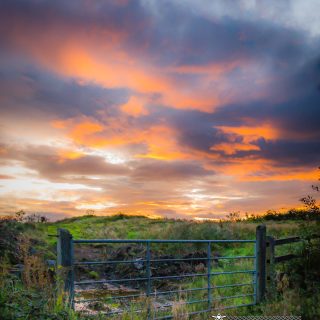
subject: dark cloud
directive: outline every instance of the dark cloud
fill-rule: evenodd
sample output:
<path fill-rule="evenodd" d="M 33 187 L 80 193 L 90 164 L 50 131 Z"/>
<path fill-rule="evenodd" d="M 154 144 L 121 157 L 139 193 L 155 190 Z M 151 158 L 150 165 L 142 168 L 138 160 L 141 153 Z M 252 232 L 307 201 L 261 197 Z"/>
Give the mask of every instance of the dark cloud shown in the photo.
<path fill-rule="evenodd" d="M 273 102 L 262 100 L 251 101 L 247 103 L 242 103 L 223 106 L 216 111 L 213 116 L 213 120 L 222 125 L 240 125 L 244 123 L 246 119 L 251 119 L 257 122 L 269 122 L 273 123 L 278 127 L 294 132 L 307 133 L 318 135 L 320 128 L 318 120 L 320 116 L 320 93 L 319 89 L 320 79 L 320 58 L 311 60 L 300 66 L 290 65 L 291 70 L 289 74 L 282 78 L 282 82 L 274 94 L 275 98 Z"/>
<path fill-rule="evenodd" d="M 128 1 L 126 5 L 120 5 L 115 1 L 109 1 L 105 3 L 88 1 L 84 0 L 79 1 L 73 0 L 66 2 L 62 0 L 52 2 L 48 1 L 19 0 L 13 2 L 4 0 L 0 4 L 0 36 L 3 48 L 11 52 L 12 49 L 23 48 L 35 44 L 54 47 L 60 44 L 67 37 L 80 37 L 89 44 L 93 39 L 107 43 L 112 40 L 113 35 L 115 38 L 128 34 L 134 34 L 139 35 L 145 29 L 148 18 L 147 14 L 139 1 Z M 23 38 L 19 37 L 23 33 Z"/>
<path fill-rule="evenodd" d="M 189 148 L 199 150 L 199 151 L 210 152 L 210 147 L 217 144 L 228 141 L 228 136 L 214 126 L 218 125 L 215 114 L 193 110 L 184 110 L 174 109 L 167 107 L 149 106 L 150 114 L 136 120 L 138 127 L 145 128 L 155 125 L 164 125 L 172 128 L 177 131 L 177 137 L 179 145 L 183 148 Z"/>
<path fill-rule="evenodd" d="M 32 113 L 41 113 L 62 118 L 68 118 L 80 115 L 96 115 L 99 110 L 107 111 L 110 114 L 118 114 L 117 107 L 127 101 L 129 97 L 129 91 L 126 89 L 108 89 L 92 84 L 81 84 L 77 81 L 73 79 L 68 79 L 37 69 L 31 67 L 11 68 L 2 66 L 0 73 L 0 92 L 2 108 L 0 110 L 4 114 L 16 114 L 21 116 Z"/>
<path fill-rule="evenodd" d="M 29 146 L 26 148 L 18 148 L 7 146 L 7 152 L 6 156 L 7 162 L 12 161 L 19 161 L 25 167 L 33 170 L 37 172 L 40 178 L 44 178 L 53 181 L 60 181 L 64 180 L 72 183 L 73 177 L 71 176 L 109 176 L 126 175 L 129 173 L 129 169 L 125 166 L 106 162 L 104 158 L 99 156 L 87 156 L 89 155 L 74 159 L 69 159 L 59 155 L 59 150 L 50 147 L 42 146 L 34 147 L 36 146 Z"/>
<path fill-rule="evenodd" d="M 214 174 L 212 173 L 214 172 L 203 169 L 201 164 L 194 161 L 172 161 L 150 160 L 144 160 L 142 164 L 137 164 L 132 174 L 132 178 L 139 180 L 149 180 L 162 181 L 173 180 L 177 181 L 180 180 L 184 180 L 194 178 L 199 178 Z"/>
<path fill-rule="evenodd" d="M 0 31 L 4 44 L 14 41 L 14 33 L 23 32 L 26 39 L 33 40 L 34 35 L 45 30 L 52 39 L 53 43 L 64 37 L 66 33 L 84 36 L 90 42 L 92 37 L 108 42 L 113 33 L 115 37 L 126 35 L 126 41 L 122 44 L 126 49 L 143 56 L 154 63 L 162 65 L 195 65 L 242 59 L 253 59 L 276 63 L 299 63 L 311 49 L 304 33 L 278 25 L 269 20 L 249 21 L 228 16 L 211 19 L 201 16 L 188 8 L 184 8 L 173 2 L 160 2 L 155 4 L 157 15 L 140 1 L 129 1 L 124 5 L 118 5 L 116 1 L 103 3 L 96 1 L 67 1 L 41 2 L 31 1 L 2 1 L 0 9 L 1 26 Z M 38 41 L 47 42 L 40 38 Z"/>
<path fill-rule="evenodd" d="M 237 60 L 251 60 L 262 61 L 266 64 L 270 63 L 278 68 L 284 63 L 300 63 L 310 51 L 316 52 L 316 47 L 311 46 L 306 34 L 299 30 L 280 25 L 271 20 L 261 19 L 252 21 L 228 15 L 213 18 L 205 17 L 189 7 L 184 7 L 173 1 L 162 1 L 155 4 L 157 13 L 152 16 L 153 20 L 151 24 L 140 33 L 129 38 L 130 49 L 138 50 L 142 47 L 144 48 L 138 52 L 144 55 L 148 53 L 148 57 L 155 63 L 162 65 L 199 65 Z M 237 5 L 233 2 L 232 7 Z"/>
<path fill-rule="evenodd" d="M 261 148 L 258 154 L 259 158 L 269 159 L 274 161 L 280 166 L 286 167 L 295 166 L 307 166 L 316 168 L 320 161 L 320 141 L 297 141 L 287 140 L 265 141 L 264 139 L 260 139 L 256 144 Z"/>
<path fill-rule="evenodd" d="M 172 41 L 169 47 L 174 48 L 178 51 L 176 55 L 179 59 L 178 64 L 204 64 L 215 61 L 215 62 L 232 60 L 237 59 L 257 59 L 271 57 L 276 60 L 288 60 L 295 61 L 301 58 L 304 48 L 302 45 L 303 41 L 303 35 L 295 31 L 285 29 L 263 21 L 259 23 L 252 23 L 225 17 L 218 20 L 211 20 L 192 14 L 190 11 L 181 13 L 174 9 L 174 5 L 165 8 L 162 18 L 161 25 L 166 26 L 167 30 L 178 30 L 174 32 L 168 37 Z M 179 25 L 178 29 L 173 27 Z"/>
<path fill-rule="evenodd" d="M 108 163 L 101 157 L 93 156 L 86 156 L 76 159 L 59 160 L 53 156 L 47 155 L 36 155 L 33 153 L 29 155 L 25 165 L 31 169 L 37 170 L 42 177 L 47 177 L 52 180 L 59 177 L 64 176 L 71 175 L 95 175 L 99 176 L 110 175 L 124 175 L 128 173 L 128 169 L 122 166 Z"/>

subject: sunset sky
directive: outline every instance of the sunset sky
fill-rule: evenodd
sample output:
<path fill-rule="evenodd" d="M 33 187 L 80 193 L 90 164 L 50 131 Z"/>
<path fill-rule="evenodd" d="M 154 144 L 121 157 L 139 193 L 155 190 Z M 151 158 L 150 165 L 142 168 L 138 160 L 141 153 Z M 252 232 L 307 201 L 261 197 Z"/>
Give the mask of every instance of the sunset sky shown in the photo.
<path fill-rule="evenodd" d="M 98 214 L 123 213 L 186 218 L 220 218 L 233 211 L 261 213 L 267 210 L 297 207 L 302 196 L 312 192 L 310 187 L 317 179 L 317 168 L 320 164 L 320 0 L 273 1 L 153 0 L 130 1 L 58 0 L 1 0 L 0 8 L 0 214 L 11 214 L 22 209 L 31 213 L 45 214 L 54 219 L 66 216 L 83 214 L 90 208 Z"/>

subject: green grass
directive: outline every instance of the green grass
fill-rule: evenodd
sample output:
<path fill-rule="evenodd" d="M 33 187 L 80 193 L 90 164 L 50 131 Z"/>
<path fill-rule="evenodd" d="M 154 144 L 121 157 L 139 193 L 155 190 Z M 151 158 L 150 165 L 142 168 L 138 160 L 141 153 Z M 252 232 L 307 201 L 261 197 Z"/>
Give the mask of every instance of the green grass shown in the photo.
<path fill-rule="evenodd" d="M 97 239 L 101 238 L 116 239 L 199 239 L 207 240 L 212 239 L 255 239 L 256 226 L 262 222 L 251 221 L 229 222 L 196 222 L 184 220 L 154 219 L 138 216 L 115 215 L 117 216 L 85 216 L 72 218 L 50 223 L 39 223 L 16 225 L 18 232 L 26 238 L 33 239 L 32 246 L 43 259 L 55 259 L 55 250 L 57 238 L 48 235 L 56 235 L 59 228 L 69 229 L 74 239 Z M 259 315 L 270 314 L 287 314 L 294 312 L 298 312 L 297 305 L 303 310 L 303 302 L 313 310 L 314 299 L 318 299 L 317 294 L 308 296 L 308 289 L 301 291 L 287 286 L 285 291 L 279 293 L 265 304 L 253 307 L 227 311 L 223 313 L 240 315 L 253 314 Z M 152 244 L 152 257 L 170 254 L 177 256 L 195 252 L 206 252 L 206 245 L 200 244 Z M 250 303 L 253 298 L 247 297 L 230 299 L 219 302 L 219 297 L 253 293 L 252 286 L 238 288 L 236 287 L 212 290 L 213 298 L 217 300 L 216 307 Z M 270 221 L 263 221 L 267 226 L 268 234 L 277 238 L 293 236 L 300 234 L 302 229 L 298 221 Z M 82 250 L 76 250 L 77 260 L 88 259 L 109 258 L 110 254 L 123 245 L 85 245 Z M 253 244 L 213 244 L 211 253 L 218 252 L 223 256 L 242 256 L 253 255 Z M 253 259 L 240 260 L 220 260 L 218 265 L 212 265 L 212 272 L 253 269 Z M 253 278 L 252 274 L 216 275 L 211 278 L 211 286 L 217 286 L 235 283 L 251 282 Z M 207 287 L 207 277 L 196 277 L 190 281 L 179 281 L 169 284 L 175 288 L 187 289 Z M 179 305 L 179 301 L 205 300 L 207 296 L 207 291 L 196 291 L 191 294 L 177 295 L 172 300 L 176 300 L 177 308 L 185 311 L 184 307 Z M 276 248 L 276 255 L 302 250 L 301 244 L 292 244 Z M 84 270 L 82 275 L 90 279 L 99 279 L 100 271 L 90 268 Z M 285 264 L 279 268 L 279 271 L 294 270 L 300 270 L 300 262 L 296 261 L 291 264 Z M 24 288 L 23 281 L 15 289 L 22 296 L 30 293 L 31 297 L 29 302 L 32 306 L 32 290 Z M 10 294 L 3 294 L 11 291 L 6 283 L 3 287 L 1 301 L 9 300 Z M 63 313 L 68 312 L 63 307 L 53 307 L 47 313 L 59 312 Z M 134 249 L 138 256 L 144 257 L 145 251 L 143 247 Z M 193 312 L 202 305 L 191 305 L 188 309 Z M 130 313 L 118 319 L 134 319 Z M 23 304 L 23 297 L 15 301 L 16 305 Z M 315 222 L 309 222 L 307 228 L 315 228 Z M 84 317 L 71 313 L 74 319 Z M 309 320 L 318 310 L 310 312 Z M 110 301 L 110 292 L 104 297 Z M 29 308 L 21 308 L 28 313 Z M 199 274 L 207 271 L 199 270 Z M 286 298 L 288 306 L 283 302 Z M 40 301 L 38 296 L 34 301 Z M 54 308 L 60 310 L 54 312 Z M 114 307 L 118 305 L 115 301 Z M 205 307 L 206 303 L 201 306 Z"/>

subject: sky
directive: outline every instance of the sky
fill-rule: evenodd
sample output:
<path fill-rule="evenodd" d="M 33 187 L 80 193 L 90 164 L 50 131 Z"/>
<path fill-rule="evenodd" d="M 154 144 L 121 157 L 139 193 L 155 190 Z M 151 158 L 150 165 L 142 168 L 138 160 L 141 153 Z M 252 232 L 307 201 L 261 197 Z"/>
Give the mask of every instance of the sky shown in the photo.
<path fill-rule="evenodd" d="M 317 168 L 320 164 L 320 0 L 238 0 L 198 0 L 134 0 L 103 1 L 87 0 L 50 1 L 34 0 L 1 0 L 0 6 L 0 214 L 12 214 L 19 210 L 46 215 L 52 219 L 83 214 L 92 209 L 97 214 L 113 214 L 119 212 L 159 217 L 196 219 L 221 218 L 231 212 L 263 213 L 267 210 L 281 210 L 300 206 L 299 198 L 313 192 L 310 187 L 317 179 Z"/>

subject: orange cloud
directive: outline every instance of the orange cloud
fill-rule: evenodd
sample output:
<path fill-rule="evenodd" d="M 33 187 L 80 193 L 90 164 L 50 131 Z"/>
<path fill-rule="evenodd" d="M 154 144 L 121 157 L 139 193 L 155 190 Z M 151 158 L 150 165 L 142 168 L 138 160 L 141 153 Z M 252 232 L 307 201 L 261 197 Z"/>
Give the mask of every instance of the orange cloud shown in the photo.
<path fill-rule="evenodd" d="M 127 103 L 121 106 L 121 110 L 126 113 L 130 115 L 135 117 L 148 114 L 148 110 L 144 107 L 145 102 L 144 99 L 139 98 L 135 96 L 132 96 Z"/>
<path fill-rule="evenodd" d="M 259 126 L 241 126 L 237 127 L 223 126 L 216 127 L 221 130 L 225 133 L 230 135 L 230 142 L 219 144 L 212 147 L 211 150 L 216 151 L 221 151 L 227 155 L 231 155 L 235 154 L 239 151 L 258 151 L 261 149 L 254 143 L 258 138 L 263 138 L 267 140 L 273 140 L 279 138 L 279 133 L 277 129 L 267 124 Z M 242 142 L 236 142 L 237 136 L 242 136 Z M 236 135 L 234 138 L 232 135 Z"/>
<path fill-rule="evenodd" d="M 116 121 L 109 121 L 108 125 L 103 125 L 89 118 L 76 119 L 63 121 L 56 121 L 52 122 L 52 126 L 65 130 L 67 137 L 71 139 L 74 143 L 87 147 L 94 148 L 104 148 L 114 146 L 121 146 L 129 144 L 146 144 L 148 148 L 148 152 L 141 154 L 134 154 L 138 158 L 148 158 L 166 160 L 185 159 L 189 156 L 180 150 L 181 149 L 176 139 L 177 134 L 175 129 L 162 125 L 156 125 L 146 129 L 132 128 L 127 124 Z M 77 151 L 62 152 L 61 156 L 66 158 L 75 157 L 79 157 L 82 155 Z"/>
<path fill-rule="evenodd" d="M 249 151 L 260 150 L 260 148 L 258 146 L 246 143 L 236 143 L 230 142 L 232 143 L 224 143 L 216 145 L 215 146 L 210 148 L 212 150 L 217 151 L 221 151 L 225 154 L 227 155 L 231 155 L 235 154 L 239 151 Z"/>
<path fill-rule="evenodd" d="M 139 60 L 135 60 L 126 53 L 119 54 L 116 50 L 109 48 L 107 55 L 102 60 L 98 58 L 92 53 L 80 46 L 72 46 L 68 45 L 60 48 L 57 64 L 53 65 L 51 63 L 50 67 L 59 72 L 70 77 L 75 77 L 89 81 L 94 81 L 106 87 L 112 88 L 119 87 L 128 87 L 139 93 L 158 93 L 161 95 L 160 102 L 167 105 L 177 108 L 192 108 L 204 111 L 212 111 L 213 108 L 224 102 L 217 92 L 211 89 L 209 92 L 198 90 L 194 91 L 190 90 L 189 86 L 176 81 L 162 70 Z M 220 73 L 228 70 L 228 68 L 221 68 Z M 215 67 L 219 70 L 219 65 Z M 124 56 L 129 59 L 123 59 Z"/>
<path fill-rule="evenodd" d="M 4 155 L 8 153 L 7 149 L 3 147 L 0 147 L 0 155 Z"/>
<path fill-rule="evenodd" d="M 90 37 L 84 32 L 67 28 L 62 37 L 59 28 L 47 29 L 45 35 L 39 34 L 34 30 L 32 25 L 26 26 L 19 24 L 11 32 L 10 37 L 20 51 L 33 58 L 36 62 L 57 73 L 86 82 L 95 82 L 103 86 L 110 88 L 126 87 L 139 93 L 158 93 L 161 97 L 160 102 L 175 108 L 197 109 L 205 111 L 211 111 L 217 106 L 227 102 L 226 95 L 222 93 L 220 88 L 224 86 L 221 78 L 218 85 L 212 85 L 212 81 L 218 79 L 239 65 L 239 61 L 225 63 L 199 67 L 195 66 L 185 66 L 173 68 L 158 67 L 152 63 L 152 57 L 148 58 L 144 56 L 140 58 L 138 54 L 134 54 L 125 48 L 128 37 L 128 31 L 114 30 L 91 30 Z M 197 90 L 190 90 L 190 85 L 174 78 L 174 74 L 189 73 L 201 76 L 197 81 Z M 102 42 L 101 37 L 109 40 Z M 36 32 L 38 37 L 33 37 Z"/>
<path fill-rule="evenodd" d="M 59 157 L 60 157 L 59 161 L 60 163 L 65 161 L 66 160 L 72 160 L 80 158 L 86 154 L 83 153 L 78 151 L 68 150 L 60 150 L 58 153 Z"/>
<path fill-rule="evenodd" d="M 54 120 L 53 121 L 52 120 L 50 124 L 53 128 L 60 129 L 65 129 L 66 127 L 66 121 L 60 120 Z"/>
<path fill-rule="evenodd" d="M 179 158 L 183 155 L 178 150 L 176 139 L 176 133 L 174 129 L 161 125 L 157 125 L 159 126 L 154 126 L 148 129 L 143 131 L 138 134 L 138 139 L 141 139 L 141 142 L 147 142 L 149 150 L 147 154 L 136 155 L 137 157 L 146 158 L 150 158 L 166 160 L 175 159 Z"/>
<path fill-rule="evenodd" d="M 293 180 L 310 181 L 314 180 L 317 174 L 317 170 L 313 169 L 299 168 L 291 168 L 279 167 L 271 160 L 247 157 L 249 158 L 233 159 L 229 159 L 229 161 L 219 166 L 215 166 L 214 169 L 224 175 L 231 176 L 240 181 L 246 181 L 250 182 L 257 181 L 289 181 Z M 210 169 L 210 164 L 207 168 Z"/>
<path fill-rule="evenodd" d="M 276 128 L 268 124 L 262 124 L 264 125 L 254 126 L 244 126 L 234 127 L 226 126 L 222 126 L 216 127 L 227 133 L 233 133 L 239 135 L 241 135 L 244 139 L 244 141 L 248 143 L 261 137 L 267 139 L 265 140 L 270 140 L 277 139 L 279 136 L 279 130 Z"/>
<path fill-rule="evenodd" d="M 84 139 L 89 139 L 96 133 L 103 131 L 104 127 L 98 123 L 94 122 L 87 121 L 76 124 L 71 131 L 70 135 L 76 143 L 77 142 L 81 143 Z"/>
<path fill-rule="evenodd" d="M 256 176 L 252 175 L 251 176 L 243 177 L 242 180 L 249 181 L 290 181 L 294 180 L 309 181 L 311 182 L 315 180 L 315 175 L 316 177 L 317 171 L 315 170 L 307 170 L 303 168 L 299 168 L 301 169 L 294 169 L 294 173 L 292 168 L 292 170 L 288 169 L 280 169 L 267 172 L 263 174 L 257 175 Z M 272 170 L 272 168 L 269 169 Z"/>

